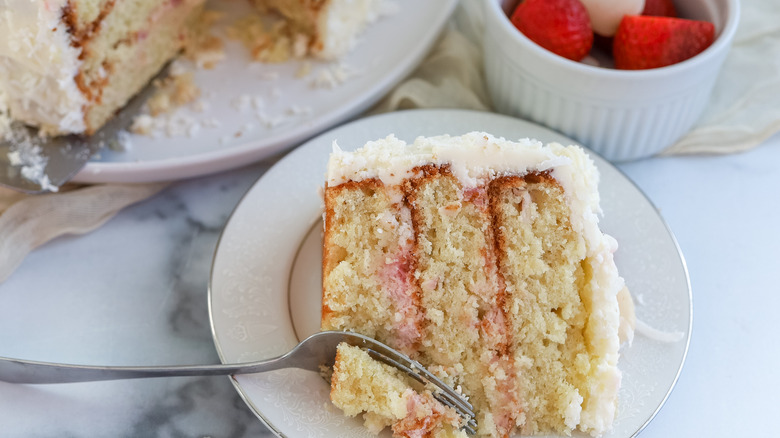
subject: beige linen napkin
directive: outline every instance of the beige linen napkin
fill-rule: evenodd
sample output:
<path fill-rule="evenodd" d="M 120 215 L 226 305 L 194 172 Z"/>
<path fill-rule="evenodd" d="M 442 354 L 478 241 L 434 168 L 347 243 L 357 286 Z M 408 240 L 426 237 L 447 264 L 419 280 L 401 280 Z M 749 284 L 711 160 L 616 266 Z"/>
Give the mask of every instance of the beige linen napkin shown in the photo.
<path fill-rule="evenodd" d="M 780 3 L 773 0 L 744 0 L 742 18 L 734 45 L 716 85 L 709 108 L 695 128 L 676 144 L 662 153 L 730 153 L 754 147 L 780 129 L 780 54 Z M 0 283 L 7 278 L 31 250 L 60 235 L 88 232 L 100 226 L 124 207 L 152 196 L 166 184 L 126 185 L 72 186 L 57 194 L 26 196 L 0 188 Z M 433 50 L 415 72 L 387 95 L 371 112 L 381 112 L 411 108 L 462 108 L 480 110 L 491 110 L 482 74 L 480 45 L 482 0 L 462 0 L 450 24 Z"/>
<path fill-rule="evenodd" d="M 82 187 L 64 186 L 59 193 L 33 196 L 26 196 L 5 188 L 0 188 L 0 268 L 0 282 L 4 282 L 22 262 L 28 253 L 37 247 L 59 236 L 67 234 L 83 234 L 98 228 L 124 207 L 152 196 L 167 185 L 163 183 L 136 185 L 99 185 Z"/>
<path fill-rule="evenodd" d="M 693 129 L 675 144 L 661 153 L 668 154 L 715 153 L 723 154 L 742 151 L 755 147 L 780 130 L 780 3 L 776 0 L 742 0 L 740 21 L 731 50 L 727 56 L 711 97 L 709 106 Z"/>

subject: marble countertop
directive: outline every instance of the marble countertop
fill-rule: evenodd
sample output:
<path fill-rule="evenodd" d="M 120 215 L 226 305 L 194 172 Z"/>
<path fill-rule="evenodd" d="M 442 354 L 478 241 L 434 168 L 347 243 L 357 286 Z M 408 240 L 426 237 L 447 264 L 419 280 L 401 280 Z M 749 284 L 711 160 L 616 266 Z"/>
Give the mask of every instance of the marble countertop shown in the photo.
<path fill-rule="evenodd" d="M 177 183 L 152 198 L 124 210 L 98 230 L 86 235 L 59 238 L 32 252 L 17 271 L 0 288 L 0 355 L 28 359 L 104 365 L 145 365 L 218 363 L 211 335 L 207 304 L 207 287 L 210 264 L 221 229 L 244 192 L 274 163 L 269 160 L 242 169 Z M 655 158 L 619 165 L 660 210 L 678 240 L 688 264 L 694 296 L 694 323 L 688 359 L 675 389 L 653 422 L 641 433 L 641 437 L 726 436 L 765 436 L 767 424 L 780 404 L 780 373 L 776 372 L 780 351 L 768 342 L 776 324 L 780 298 L 778 282 L 780 235 L 776 230 L 780 209 L 776 188 L 780 186 L 780 135 L 754 150 L 736 155 Z M 178 378 L 36 386 L 0 383 L 0 437 L 260 437 L 273 436 L 244 404 L 227 377 Z"/>

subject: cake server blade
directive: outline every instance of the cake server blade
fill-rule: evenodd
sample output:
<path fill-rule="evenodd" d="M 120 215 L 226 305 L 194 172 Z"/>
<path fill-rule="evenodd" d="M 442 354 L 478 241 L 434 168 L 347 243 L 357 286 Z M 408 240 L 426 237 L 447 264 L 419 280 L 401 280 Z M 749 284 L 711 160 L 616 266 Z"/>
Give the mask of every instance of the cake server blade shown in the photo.
<path fill-rule="evenodd" d="M 16 190 L 28 193 L 39 193 L 55 191 L 63 184 L 70 180 L 103 145 L 95 136 L 87 137 L 72 135 L 47 138 L 38 136 L 36 129 L 16 123 L 12 127 L 11 138 L 0 142 L 0 185 Z"/>
<path fill-rule="evenodd" d="M 159 73 L 97 132 L 90 136 L 71 135 L 51 137 L 38 135 L 38 130 L 16 122 L 12 124 L 10 132 L 5 139 L 0 136 L 0 185 L 23 192 L 32 194 L 57 191 L 59 187 L 69 181 L 82 169 L 89 159 L 103 147 L 117 145 L 120 131 L 128 129 L 146 101 L 156 90 L 154 82 L 168 74 L 167 66 Z"/>

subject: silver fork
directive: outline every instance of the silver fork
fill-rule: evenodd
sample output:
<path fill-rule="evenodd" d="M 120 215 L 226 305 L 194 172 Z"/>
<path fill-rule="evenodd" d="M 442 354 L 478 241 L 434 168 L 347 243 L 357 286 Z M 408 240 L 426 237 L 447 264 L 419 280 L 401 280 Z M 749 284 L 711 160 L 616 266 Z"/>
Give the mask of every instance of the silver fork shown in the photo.
<path fill-rule="evenodd" d="M 358 333 L 338 331 L 322 331 L 309 336 L 287 353 L 281 356 L 261 361 L 232 364 L 163 366 L 91 366 L 32 361 L 0 357 L 0 381 L 23 384 L 45 384 L 179 376 L 203 376 L 249 374 L 288 368 L 296 368 L 319 372 L 322 366 L 331 367 L 335 360 L 336 346 L 342 342 L 362 348 L 372 357 L 397 368 L 425 386 L 432 389 L 433 396 L 443 404 L 454 409 L 463 420 L 464 430 L 470 434 L 475 434 L 477 426 L 472 406 L 464 396 L 440 380 L 418 362 L 378 341 Z"/>

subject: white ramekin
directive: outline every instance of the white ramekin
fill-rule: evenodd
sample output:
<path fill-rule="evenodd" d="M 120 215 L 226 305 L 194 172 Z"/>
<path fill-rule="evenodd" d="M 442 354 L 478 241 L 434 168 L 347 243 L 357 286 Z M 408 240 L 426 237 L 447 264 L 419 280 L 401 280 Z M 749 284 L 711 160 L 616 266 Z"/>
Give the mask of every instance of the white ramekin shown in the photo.
<path fill-rule="evenodd" d="M 484 0 L 485 28 L 483 42 L 486 81 L 495 109 L 499 112 L 534 121 L 566 134 L 611 161 L 628 161 L 653 155 L 671 145 L 691 128 L 705 108 L 719 71 L 731 44 L 739 18 L 739 0 L 687 0 L 677 3 L 680 15 L 690 18 L 708 20 L 716 26 L 716 40 L 710 47 L 695 57 L 671 66 L 648 70 L 624 71 L 593 66 L 568 60 L 539 47 L 516 29 L 502 10 L 499 0 Z"/>

